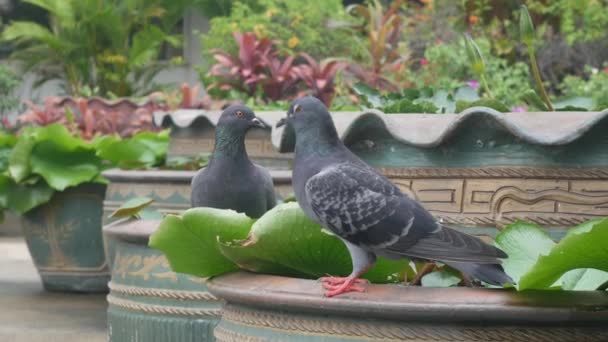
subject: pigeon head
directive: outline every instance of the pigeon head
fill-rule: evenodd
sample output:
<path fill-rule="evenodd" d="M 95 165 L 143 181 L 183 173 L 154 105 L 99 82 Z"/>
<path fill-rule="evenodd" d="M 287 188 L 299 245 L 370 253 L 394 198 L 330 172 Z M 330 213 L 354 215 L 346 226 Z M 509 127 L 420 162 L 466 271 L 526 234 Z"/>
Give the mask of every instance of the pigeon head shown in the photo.
<path fill-rule="evenodd" d="M 231 105 L 224 110 L 221 115 L 217 124 L 218 128 L 229 128 L 233 132 L 240 132 L 245 133 L 252 127 L 259 127 L 264 128 L 266 127 L 255 115 L 252 109 L 243 105 Z"/>
<path fill-rule="evenodd" d="M 309 96 L 297 99 L 291 103 L 287 113 L 287 117 L 282 119 L 277 123 L 276 128 L 286 124 L 291 125 L 296 132 L 313 131 L 318 132 L 325 131 L 325 127 L 329 131 L 335 131 L 335 128 L 329 112 L 326 106 L 318 99 L 314 97 Z"/>

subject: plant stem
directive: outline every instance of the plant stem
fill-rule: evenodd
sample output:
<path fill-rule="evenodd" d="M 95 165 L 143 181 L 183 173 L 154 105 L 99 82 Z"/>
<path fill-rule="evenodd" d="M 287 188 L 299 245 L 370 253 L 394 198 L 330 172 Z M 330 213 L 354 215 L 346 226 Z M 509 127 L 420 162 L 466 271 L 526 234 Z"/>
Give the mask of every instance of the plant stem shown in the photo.
<path fill-rule="evenodd" d="M 550 111 L 555 111 L 544 87 L 540 74 L 535 56 L 535 52 L 533 46 L 528 46 L 528 51 L 530 59 L 533 75 L 540 93 L 541 97 L 547 106 Z"/>
<path fill-rule="evenodd" d="M 480 76 L 485 92 L 487 93 L 490 98 L 494 99 L 494 97 L 491 92 L 485 76 L 482 72 L 480 75 Z"/>

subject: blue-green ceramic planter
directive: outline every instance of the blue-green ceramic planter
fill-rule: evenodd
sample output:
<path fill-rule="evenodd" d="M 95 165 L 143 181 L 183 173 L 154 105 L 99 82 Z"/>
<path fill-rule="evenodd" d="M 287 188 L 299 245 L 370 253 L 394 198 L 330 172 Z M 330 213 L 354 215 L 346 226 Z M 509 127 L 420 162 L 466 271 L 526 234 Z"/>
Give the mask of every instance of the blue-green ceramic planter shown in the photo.
<path fill-rule="evenodd" d="M 148 247 L 148 238 L 157 227 L 160 221 L 136 220 L 120 220 L 104 227 L 104 240 L 112 271 L 112 277 L 108 298 L 108 328 L 110 342 L 192 342 L 213 341 L 213 330 L 219 320 L 222 303 L 208 292 L 204 280 L 200 278 L 172 272 L 168 262 L 161 252 Z"/>
<path fill-rule="evenodd" d="M 110 278 L 110 274 L 104 254 L 101 226 L 104 194 L 107 187 L 103 184 L 87 183 L 55 193 L 49 202 L 30 211 L 23 216 L 22 227 L 26 242 L 45 289 L 53 291 L 101 292 L 107 291 L 107 284 Z"/>
<path fill-rule="evenodd" d="M 394 285 L 367 285 L 366 293 L 351 293 L 331 298 L 324 297 L 321 284 L 317 281 L 240 272 L 213 277 L 208 283 L 211 293 L 227 301 L 221 319 L 214 332 L 217 342 L 251 341 L 260 342 L 288 341 L 295 342 L 429 341 L 493 342 L 512 341 L 608 341 L 608 293 L 604 291 L 585 292 L 571 291 L 533 291 L 519 292 L 500 289 L 468 288 L 429 288 Z"/>
<path fill-rule="evenodd" d="M 150 207 L 164 213 L 180 213 L 190 208 L 191 180 L 196 172 L 192 171 L 167 171 L 163 170 L 133 171 L 115 169 L 104 172 L 103 176 L 110 181 L 104 203 L 104 223 L 109 223 L 108 215 L 118 208 L 126 201 L 135 197 L 148 197 L 155 200 Z M 280 197 L 284 197 L 292 193 L 291 182 L 291 171 L 271 170 L 276 192 Z"/>

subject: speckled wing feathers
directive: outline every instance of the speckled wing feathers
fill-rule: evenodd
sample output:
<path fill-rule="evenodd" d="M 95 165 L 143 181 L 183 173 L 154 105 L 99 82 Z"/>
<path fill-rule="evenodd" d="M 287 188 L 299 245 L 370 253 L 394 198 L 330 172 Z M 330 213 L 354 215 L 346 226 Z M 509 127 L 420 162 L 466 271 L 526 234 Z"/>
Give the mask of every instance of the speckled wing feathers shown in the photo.
<path fill-rule="evenodd" d="M 306 195 L 313 210 L 320 220 L 337 234 L 346 238 L 350 237 L 374 227 L 383 220 L 394 215 L 400 205 L 400 193 L 392 184 L 381 177 L 363 167 L 344 163 L 327 168 L 308 180 L 305 187 Z"/>

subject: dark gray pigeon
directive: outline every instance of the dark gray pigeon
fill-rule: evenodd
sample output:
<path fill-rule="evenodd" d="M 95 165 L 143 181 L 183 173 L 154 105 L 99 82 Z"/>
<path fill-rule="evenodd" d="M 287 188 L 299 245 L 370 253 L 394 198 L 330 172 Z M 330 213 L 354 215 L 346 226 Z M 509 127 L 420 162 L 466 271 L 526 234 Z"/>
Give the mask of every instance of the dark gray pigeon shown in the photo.
<path fill-rule="evenodd" d="M 307 216 L 333 232 L 343 240 L 350 253 L 353 263 L 353 272 L 347 277 L 325 277 L 321 279 L 329 297 L 350 291 L 363 291 L 359 277 L 375 263 L 377 255 L 391 259 L 407 258 L 439 261 L 490 284 L 499 285 L 512 282 L 511 278 L 503 272 L 499 259 L 508 257 L 503 251 L 474 237 L 441 225 L 421 204 L 405 195 L 385 177 L 348 150 L 340 140 L 327 108 L 318 99 L 306 97 L 296 100 L 291 104 L 286 118 L 277 123 L 277 127 L 286 123 L 294 130 L 296 139 L 293 184 L 296 199 Z"/>
<path fill-rule="evenodd" d="M 245 145 L 245 136 L 250 127 L 265 127 L 250 108 L 240 105 L 233 105 L 224 110 L 217 124 L 215 131 L 215 145 L 213 153 L 206 167 L 198 171 L 192 181 L 191 207 L 210 207 L 224 209 L 230 209 L 243 213 L 252 218 L 259 218 L 267 211 L 276 205 L 276 201 L 272 178 L 268 170 L 251 162 L 246 152 Z"/>

